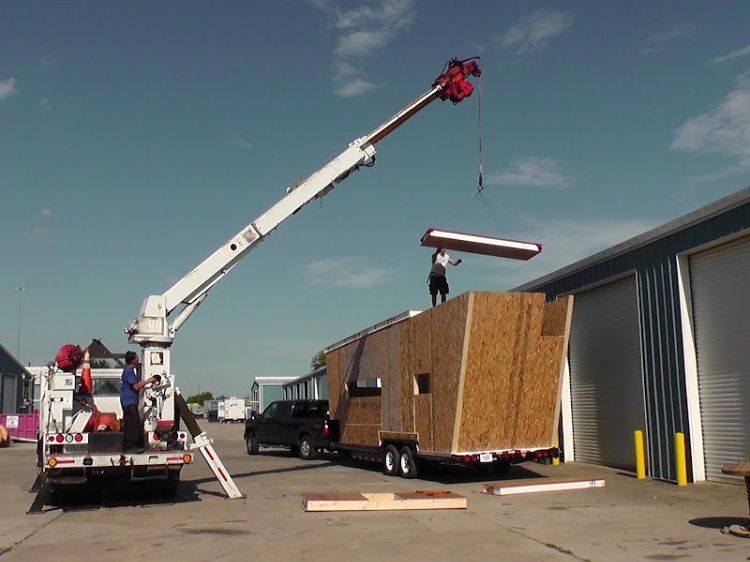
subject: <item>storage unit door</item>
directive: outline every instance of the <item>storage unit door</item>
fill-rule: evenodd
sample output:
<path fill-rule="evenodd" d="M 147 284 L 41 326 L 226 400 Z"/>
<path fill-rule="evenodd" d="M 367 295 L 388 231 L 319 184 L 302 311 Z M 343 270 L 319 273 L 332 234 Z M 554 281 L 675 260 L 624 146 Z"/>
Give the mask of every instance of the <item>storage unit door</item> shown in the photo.
<path fill-rule="evenodd" d="M 698 369 L 698 381 L 703 432 L 706 479 L 730 481 L 735 480 L 721 473 L 721 465 L 746 460 L 750 455 L 750 236 L 689 257 L 695 341 Z"/>
<path fill-rule="evenodd" d="M 13 375 L 2 374 L 2 404 L 0 404 L 1 408 L 0 413 L 16 413 L 16 390 L 15 383 L 17 378 Z"/>
<path fill-rule="evenodd" d="M 636 429 L 645 430 L 645 413 L 636 283 L 635 276 L 594 289 L 576 294 L 570 340 L 571 393 L 575 460 L 629 469 L 635 468 L 632 433 Z"/>

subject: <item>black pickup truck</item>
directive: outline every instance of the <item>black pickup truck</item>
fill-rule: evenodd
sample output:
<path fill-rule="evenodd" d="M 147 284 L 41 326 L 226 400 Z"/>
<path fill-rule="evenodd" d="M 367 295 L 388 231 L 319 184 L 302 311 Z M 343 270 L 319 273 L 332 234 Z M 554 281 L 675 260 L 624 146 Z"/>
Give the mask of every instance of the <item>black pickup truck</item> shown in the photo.
<path fill-rule="evenodd" d="M 330 422 L 328 418 L 328 402 L 324 400 L 284 400 L 271 403 L 262 414 L 255 413 L 246 421 L 244 435 L 248 455 L 258 454 L 259 445 L 285 446 L 290 448 L 294 454 L 299 454 L 300 458 L 307 460 L 316 458 L 322 449 L 330 450 L 332 436 Z"/>

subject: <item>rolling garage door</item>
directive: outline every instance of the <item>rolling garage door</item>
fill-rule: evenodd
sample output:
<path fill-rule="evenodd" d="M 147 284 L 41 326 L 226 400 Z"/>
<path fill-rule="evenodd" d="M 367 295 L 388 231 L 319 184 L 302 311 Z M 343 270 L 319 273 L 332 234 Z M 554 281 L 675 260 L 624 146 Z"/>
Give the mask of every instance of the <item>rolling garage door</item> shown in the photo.
<path fill-rule="evenodd" d="M 698 381 L 703 431 L 706 477 L 711 480 L 732 480 L 721 473 L 721 466 L 727 463 L 745 460 L 750 456 L 750 237 L 690 256 L 690 272 L 695 340 L 698 368 Z"/>
<path fill-rule="evenodd" d="M 645 429 L 645 414 L 636 282 L 635 276 L 595 289 L 576 294 L 570 341 L 570 358 L 573 431 L 576 460 L 630 469 L 634 469 L 634 458 L 632 446 L 632 432 L 636 429 Z"/>

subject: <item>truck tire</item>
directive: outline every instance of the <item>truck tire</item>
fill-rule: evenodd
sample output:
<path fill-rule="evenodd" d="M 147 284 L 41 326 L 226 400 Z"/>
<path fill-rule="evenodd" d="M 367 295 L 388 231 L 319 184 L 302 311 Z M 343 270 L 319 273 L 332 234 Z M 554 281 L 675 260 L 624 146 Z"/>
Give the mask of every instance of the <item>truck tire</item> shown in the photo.
<path fill-rule="evenodd" d="M 299 455 L 301 459 L 306 460 L 312 460 L 318 457 L 318 450 L 314 447 L 312 439 L 310 435 L 305 434 L 301 438 L 299 442 Z"/>
<path fill-rule="evenodd" d="M 383 455 L 383 471 L 385 475 L 391 476 L 395 476 L 399 474 L 399 460 L 400 456 L 399 451 L 394 445 L 390 444 L 385 447 Z"/>
<path fill-rule="evenodd" d="M 257 437 L 253 434 L 249 434 L 251 435 L 246 436 L 246 440 L 247 454 L 250 455 L 254 455 L 258 453 L 259 447 Z"/>
<path fill-rule="evenodd" d="M 418 472 L 415 456 L 412 447 L 408 446 L 403 446 L 400 451 L 398 467 L 400 476 L 404 478 L 410 479 L 417 478 Z"/>

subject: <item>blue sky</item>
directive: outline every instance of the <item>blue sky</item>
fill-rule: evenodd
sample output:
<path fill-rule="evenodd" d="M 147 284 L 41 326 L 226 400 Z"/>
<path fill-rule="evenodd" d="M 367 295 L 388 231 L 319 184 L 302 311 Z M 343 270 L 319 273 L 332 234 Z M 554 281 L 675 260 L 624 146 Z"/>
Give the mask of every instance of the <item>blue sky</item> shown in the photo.
<path fill-rule="evenodd" d="M 402 310 L 425 308 L 429 303 L 425 282 L 430 254 L 417 241 L 428 226 L 543 242 L 544 253 L 525 264 L 472 255 L 448 274 L 452 292 L 507 289 L 616 243 L 750 184 L 750 12 L 746 2 L 470 2 L 438 4 L 424 0 L 282 0 L 250 2 L 22 2 L 0 4 L 0 289 L 0 342 L 15 351 L 18 286 L 28 287 L 23 297 L 21 359 L 36 364 L 48 361 L 62 343 L 84 343 L 97 336 L 113 349 L 125 349 L 124 325 L 137 314 L 143 297 L 161 292 L 233 234 L 283 196 L 287 186 L 310 173 L 427 88 L 449 57 L 481 55 L 485 196 L 467 202 L 477 185 L 477 95 L 456 106 L 438 101 L 378 146 L 377 166 L 355 174 L 324 199 L 289 220 L 212 291 L 208 300 L 182 329 L 173 348 L 173 369 L 187 393 L 200 389 L 245 395 L 252 376 L 303 374 L 315 350 Z"/>

